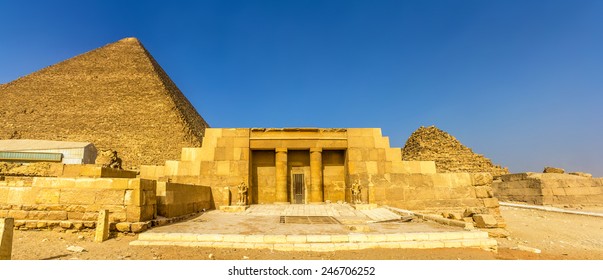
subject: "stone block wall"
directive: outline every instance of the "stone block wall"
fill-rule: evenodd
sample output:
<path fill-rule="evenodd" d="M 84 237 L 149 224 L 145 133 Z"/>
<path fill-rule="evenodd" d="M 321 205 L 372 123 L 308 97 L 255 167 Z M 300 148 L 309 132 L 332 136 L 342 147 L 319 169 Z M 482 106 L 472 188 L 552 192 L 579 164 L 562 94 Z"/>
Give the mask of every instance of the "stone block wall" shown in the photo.
<path fill-rule="evenodd" d="M 398 174 L 390 174 L 389 179 L 373 180 L 373 186 L 374 190 L 372 198 L 369 193 L 369 202 L 428 213 L 437 213 L 446 212 L 462 214 L 466 209 L 471 208 L 482 214 L 490 214 L 496 217 L 502 225 L 503 220 L 500 214 L 498 200 L 494 197 L 491 186 L 492 180 L 492 175 L 488 173 L 447 173 L 425 174 Z"/>
<path fill-rule="evenodd" d="M 152 220 L 156 215 L 156 181 L 140 179 L 92 178 L 51 178 L 35 177 L 30 180 L 18 180 L 0 181 L 0 217 L 11 217 L 18 220 L 53 221 L 88 221 L 93 222 L 97 220 L 99 210 L 108 209 L 111 222 L 138 222 Z"/>
<path fill-rule="evenodd" d="M 577 175 L 548 173 L 519 173 L 517 174 L 510 174 L 501 176 L 500 180 L 493 183 L 493 186 L 496 197 L 504 201 L 513 201 L 539 205 L 555 205 L 560 206 L 580 204 L 581 205 L 603 205 L 603 178 L 590 178 Z"/>
<path fill-rule="evenodd" d="M 70 177 L 111 178 L 137 178 L 137 171 L 124 170 L 102 167 L 102 165 L 90 164 L 67 164 L 59 163 L 39 162 L 37 163 L 22 164 L 18 163 L 0 163 L 0 175 L 13 176 L 44 177 Z"/>
<path fill-rule="evenodd" d="M 186 215 L 199 212 L 205 209 L 211 209 L 211 188 L 204 186 L 191 185 L 166 182 L 157 182 L 157 215 L 169 218 Z"/>
<path fill-rule="evenodd" d="M 102 167 L 101 165 L 85 164 L 79 165 L 64 165 L 62 173 L 59 177 L 72 177 L 70 178 L 79 177 L 102 178 L 136 178 L 138 172 L 134 171 Z"/>

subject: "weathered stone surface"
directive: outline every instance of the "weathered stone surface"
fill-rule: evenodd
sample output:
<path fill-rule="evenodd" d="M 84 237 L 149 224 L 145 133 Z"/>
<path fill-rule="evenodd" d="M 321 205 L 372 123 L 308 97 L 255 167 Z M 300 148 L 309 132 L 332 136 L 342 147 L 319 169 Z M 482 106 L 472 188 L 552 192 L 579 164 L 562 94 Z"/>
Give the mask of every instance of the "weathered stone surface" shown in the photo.
<path fill-rule="evenodd" d="M 525 173 L 519 174 L 503 175 L 501 181 L 495 182 L 491 185 L 495 189 L 496 197 L 504 201 L 509 201 L 524 202 L 539 205 L 549 205 L 560 206 L 572 204 L 593 205 L 603 205 L 603 188 L 603 180 L 600 178 L 592 178 L 585 176 L 555 173 Z"/>
<path fill-rule="evenodd" d="M 483 172 L 487 172 L 495 176 L 509 173 L 507 168 L 503 168 L 494 164 L 482 155 L 476 154 L 469 148 L 460 143 L 456 138 L 434 126 L 428 127 L 421 127 L 411 134 L 402 151 L 402 160 L 435 161 L 436 167 L 438 172 L 467 172 L 472 173 Z"/>
<path fill-rule="evenodd" d="M 463 219 L 463 215 L 460 213 L 450 213 L 448 217 L 450 219 L 458 220 L 462 220 Z"/>
<path fill-rule="evenodd" d="M 80 246 L 69 246 L 65 249 L 68 251 L 82 253 L 80 252 L 85 252 L 88 251 L 84 248 Z"/>
<path fill-rule="evenodd" d="M 14 218 L 0 218 L 0 260 L 11 260 L 12 248 L 13 238 Z"/>
<path fill-rule="evenodd" d="M 98 149 L 117 149 L 125 166 L 138 166 L 142 164 L 159 164 L 166 160 L 178 158 L 181 147 L 200 147 L 204 131 L 208 125 L 164 71 L 137 39 L 127 38 L 56 64 L 8 83 L 0 85 L 0 96 L 2 96 L 3 123 L 0 127 L 0 139 L 16 138 L 79 141 L 93 142 Z M 47 106 L 51 106 L 61 110 L 49 110 Z"/>
<path fill-rule="evenodd" d="M 564 169 L 553 167 L 545 167 L 543 173 L 555 173 L 562 174 L 566 171 Z"/>
<path fill-rule="evenodd" d="M 100 210 L 99 213 L 97 224 L 95 231 L 95 236 L 94 241 L 99 243 L 103 242 L 107 240 L 109 236 L 109 211 L 104 209 L 105 210 Z"/>
<path fill-rule="evenodd" d="M 487 229 L 483 229 L 488 232 L 489 237 L 496 238 L 505 238 L 509 236 L 511 234 L 506 229 L 502 228 L 486 228 Z M 498 226 L 500 227 L 500 225 Z"/>
<path fill-rule="evenodd" d="M 486 214 L 476 214 L 472 216 L 472 217 L 476 224 L 478 228 L 496 228 L 498 223 L 494 216 Z"/>
<path fill-rule="evenodd" d="M 116 224 L 116 229 L 121 232 L 130 232 L 130 229 L 131 223 L 123 222 Z"/>
<path fill-rule="evenodd" d="M 468 209 L 467 207 L 463 213 L 463 217 L 471 217 L 475 215 L 476 214 L 480 214 L 484 213 L 484 210 L 482 208 L 474 207 L 469 207 Z"/>
<path fill-rule="evenodd" d="M 142 232 L 146 230 L 148 226 L 148 224 L 144 222 L 138 222 L 136 223 L 132 223 L 131 226 L 131 231 L 134 233 L 138 233 Z"/>
<path fill-rule="evenodd" d="M 588 173 L 580 172 L 571 172 L 567 174 L 574 175 L 588 178 L 592 178 L 592 174 Z"/>

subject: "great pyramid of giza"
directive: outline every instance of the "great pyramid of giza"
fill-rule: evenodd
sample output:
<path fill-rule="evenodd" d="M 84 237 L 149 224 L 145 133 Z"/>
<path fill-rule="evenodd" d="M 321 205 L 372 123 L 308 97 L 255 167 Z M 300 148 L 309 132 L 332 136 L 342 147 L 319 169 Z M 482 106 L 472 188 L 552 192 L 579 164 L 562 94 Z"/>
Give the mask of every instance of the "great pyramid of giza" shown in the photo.
<path fill-rule="evenodd" d="M 454 137 L 446 132 L 434 126 L 426 127 L 422 126 L 410 135 L 402 151 L 402 156 L 403 160 L 435 161 L 437 172 L 467 172 L 471 173 L 482 172 L 488 172 L 495 176 L 509 173 L 507 168 L 495 165 L 487 158 L 482 155 L 474 153 L 472 150 L 464 145 Z"/>
<path fill-rule="evenodd" d="M 0 139 L 35 139 L 92 142 L 99 150 L 108 149 L 116 150 L 123 161 L 124 167 L 134 167 L 144 164 L 163 164 L 166 160 L 179 158 L 181 148 L 200 146 L 205 129 L 209 126 L 150 54 L 136 38 L 126 38 L 66 60 L 0 86 L 0 118 L 4 122 L 0 129 Z"/>

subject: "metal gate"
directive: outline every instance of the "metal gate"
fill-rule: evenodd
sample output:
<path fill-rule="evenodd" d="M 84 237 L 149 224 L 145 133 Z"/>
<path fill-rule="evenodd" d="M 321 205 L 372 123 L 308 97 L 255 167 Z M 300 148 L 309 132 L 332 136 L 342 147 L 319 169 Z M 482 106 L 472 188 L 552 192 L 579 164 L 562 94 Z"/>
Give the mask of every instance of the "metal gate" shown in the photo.
<path fill-rule="evenodd" d="M 305 193 L 304 186 L 305 186 L 304 181 L 304 174 L 292 174 L 292 179 L 293 199 L 293 203 L 296 204 L 303 204 L 304 202 L 304 191 Z"/>

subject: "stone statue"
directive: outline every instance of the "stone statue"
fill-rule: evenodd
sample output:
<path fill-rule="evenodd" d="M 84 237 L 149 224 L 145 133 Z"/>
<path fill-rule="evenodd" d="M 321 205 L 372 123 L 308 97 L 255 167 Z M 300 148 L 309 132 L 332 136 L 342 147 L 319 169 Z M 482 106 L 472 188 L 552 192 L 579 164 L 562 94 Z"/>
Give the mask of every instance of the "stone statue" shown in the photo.
<path fill-rule="evenodd" d="M 352 185 L 352 190 L 351 188 L 352 194 L 352 202 L 355 204 L 362 204 L 361 193 L 362 187 L 360 184 L 360 180 L 358 180 L 353 184 Z"/>
<path fill-rule="evenodd" d="M 95 161 L 95 163 L 101 165 L 106 168 L 122 169 L 122 159 L 117 156 L 117 151 L 111 150 L 106 150 L 100 152 Z"/>
<path fill-rule="evenodd" d="M 238 196 L 238 201 L 237 205 L 243 206 L 247 205 L 247 196 L 248 186 L 243 182 L 241 182 L 241 184 L 237 186 Z"/>

